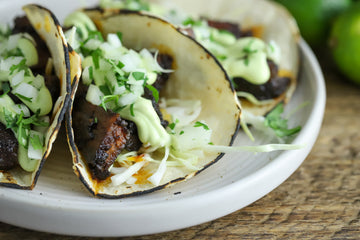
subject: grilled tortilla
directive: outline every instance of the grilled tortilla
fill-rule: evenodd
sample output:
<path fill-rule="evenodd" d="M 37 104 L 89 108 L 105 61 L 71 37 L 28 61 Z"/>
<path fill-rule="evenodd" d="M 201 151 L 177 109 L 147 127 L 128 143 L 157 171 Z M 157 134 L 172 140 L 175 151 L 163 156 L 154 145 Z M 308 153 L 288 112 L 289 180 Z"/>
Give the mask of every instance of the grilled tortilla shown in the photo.
<path fill-rule="evenodd" d="M 64 35 L 56 17 L 47 9 L 37 5 L 27 5 L 23 7 L 26 17 L 16 19 L 14 28 L 10 34 L 13 42 L 17 38 L 18 44 L 16 49 L 20 49 L 20 55 L 15 50 L 15 57 L 11 56 L 7 59 L 26 58 L 18 66 L 14 66 L 7 71 L 2 68 L 2 73 L 9 78 L 4 81 L 9 81 L 10 88 L 6 91 L 3 85 L 1 100 L 2 105 L 1 116 L 2 135 L 7 134 L 1 140 L 1 156 L 0 185 L 13 188 L 30 189 L 34 188 L 43 165 L 50 153 L 66 111 L 70 98 L 71 80 L 69 55 L 74 58 L 74 52 L 69 51 Z M 21 94 L 27 94 L 33 90 L 38 95 L 25 97 Z M 11 148 L 6 148 L 10 142 L 12 143 Z M 16 111 L 17 107 L 21 107 L 21 111 Z M 23 92 L 19 86 L 24 86 Z M 2 64 L 6 61 L 2 59 Z M 20 83 L 15 80 L 20 79 Z M 10 155 L 14 157 L 10 160 Z M 38 52 L 31 52 L 33 50 Z"/>
<path fill-rule="evenodd" d="M 202 147 L 194 151 L 195 146 L 222 145 L 231 145 L 239 128 L 240 116 L 240 106 L 230 81 L 222 68 L 213 56 L 195 41 L 172 24 L 151 15 L 125 11 L 109 17 L 98 17 L 97 12 L 85 11 L 94 21 L 96 28 L 103 34 L 85 42 L 80 49 L 89 48 L 83 51 L 82 78 L 78 86 L 74 86 L 76 94 L 74 102 L 69 111 L 66 124 L 69 144 L 73 157 L 74 171 L 93 195 L 108 198 L 118 198 L 149 193 L 188 179 L 202 171 L 220 159 L 224 154 L 203 151 Z M 155 57 L 166 71 L 157 73 L 157 80 L 152 86 L 159 90 L 158 111 L 155 90 L 150 93 L 149 99 L 144 100 L 147 91 L 132 104 L 115 109 L 111 106 L 118 104 L 119 96 L 110 95 L 117 100 L 109 105 L 106 99 L 111 99 L 96 89 L 104 89 L 104 85 L 97 87 L 95 82 L 102 82 L 96 69 L 112 64 L 112 70 L 103 73 L 115 72 L 122 77 L 133 62 L 127 58 L 134 55 L 134 50 L 144 54 L 144 49 L 156 49 Z M 177 103 L 176 109 L 184 105 L 193 112 L 189 115 L 195 116 L 187 127 L 180 128 L 181 121 L 172 117 L 168 107 L 173 102 Z M 120 50 L 124 45 L 129 51 L 122 58 L 122 63 L 111 59 L 106 61 L 99 60 L 98 49 L 111 55 L 113 50 L 106 51 L 108 44 L 115 44 Z M 145 132 L 150 131 L 149 136 L 143 136 L 144 129 L 137 121 L 139 116 L 146 115 L 150 112 L 156 112 L 159 117 L 145 128 Z M 81 13 L 73 22 L 78 29 L 90 29 L 94 27 Z M 144 77 L 139 71 L 128 75 L 139 81 Z M 152 105 L 138 109 L 140 98 L 143 103 L 151 99 Z M 143 140 L 154 136 L 162 132 L 157 141 Z M 145 81 L 151 79 L 152 74 L 145 73 Z M 180 146 L 190 152 L 176 149 Z M 77 66 L 72 66 L 72 70 L 79 71 Z M 91 99 L 92 105 L 83 99 Z M 158 85 L 159 75 L 163 82 Z M 207 139 L 208 135 L 212 130 L 211 139 Z M 113 79 L 108 74 L 106 80 Z M 96 36 L 92 30 L 89 35 Z M 116 161 L 109 161 L 111 157 Z M 118 37 L 122 40 L 120 45 Z M 106 38 L 108 42 L 101 40 Z M 183 137 L 190 141 L 184 141 Z"/>

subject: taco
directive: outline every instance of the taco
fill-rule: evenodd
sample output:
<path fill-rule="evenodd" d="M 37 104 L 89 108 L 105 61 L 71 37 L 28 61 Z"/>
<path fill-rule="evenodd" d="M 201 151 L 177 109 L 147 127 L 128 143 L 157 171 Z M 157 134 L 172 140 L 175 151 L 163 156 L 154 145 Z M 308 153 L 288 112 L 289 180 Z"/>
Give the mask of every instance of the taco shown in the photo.
<path fill-rule="evenodd" d="M 145 11 L 164 18 L 182 28 L 184 32 L 198 41 L 216 57 L 222 65 L 233 82 L 244 111 L 259 116 L 265 115 L 281 102 L 288 103 L 296 87 L 299 63 L 299 56 L 297 43 L 300 38 L 299 31 L 293 18 L 284 8 L 274 2 L 262 0 L 253 1 L 243 0 L 232 0 L 228 1 L 214 0 L 187 1 L 179 0 L 172 1 L 154 0 L 100 0 L 100 5 L 91 13 L 95 16 L 116 14 L 117 9 L 127 9 L 133 11 Z"/>
<path fill-rule="evenodd" d="M 69 53 L 68 48 L 61 28 L 56 18 L 49 10 L 37 5 L 27 5 L 23 7 L 26 15 L 15 19 L 13 28 L 5 27 L 1 28 L 0 59 L 1 90 L 0 103 L 0 132 L 1 136 L 0 145 L 0 185 L 2 186 L 25 189 L 30 189 L 34 188 L 42 167 L 50 153 L 52 145 L 56 138 L 68 104 L 70 100 L 70 80 Z"/>
<path fill-rule="evenodd" d="M 219 160 L 224 154 L 203 151 L 205 145 L 231 145 L 239 127 L 240 107 L 231 83 L 226 74 L 214 57 L 195 41 L 171 24 L 154 16 L 126 11 L 112 16 L 96 18 L 94 22 L 90 18 L 92 12 L 81 11 L 70 14 L 65 20 L 66 33 L 69 42 L 82 58 L 82 74 L 73 104 L 66 119 L 69 146 L 73 155 L 74 171 L 93 195 L 108 198 L 118 198 L 152 192 L 185 180 L 197 174 Z"/>

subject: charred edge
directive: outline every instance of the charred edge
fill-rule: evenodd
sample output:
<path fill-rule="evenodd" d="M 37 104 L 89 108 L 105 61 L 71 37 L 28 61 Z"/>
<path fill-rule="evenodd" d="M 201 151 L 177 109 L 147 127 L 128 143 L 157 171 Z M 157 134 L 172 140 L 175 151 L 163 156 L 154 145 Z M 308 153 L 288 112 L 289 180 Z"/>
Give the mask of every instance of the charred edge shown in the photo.
<path fill-rule="evenodd" d="M 162 190 L 173 184 L 184 181 L 188 178 L 189 175 L 171 181 L 167 183 L 147 190 L 141 191 L 125 194 L 117 195 L 99 194 L 94 194 L 94 193 L 91 189 L 91 192 L 95 195 L 93 196 L 109 199 L 118 199 L 130 197 L 134 197 L 146 194 L 152 193 L 156 191 Z"/>
<path fill-rule="evenodd" d="M 64 55 L 66 68 L 66 89 L 67 93 L 71 93 L 71 76 L 70 59 L 69 54 L 68 47 L 66 42 L 62 42 L 63 47 L 64 51 Z"/>
<path fill-rule="evenodd" d="M 31 4 L 32 6 L 36 6 L 36 7 L 45 11 L 49 13 L 55 24 L 55 25 L 60 26 L 61 26 L 60 23 L 55 15 L 48 9 L 40 5 L 36 4 Z"/>
<path fill-rule="evenodd" d="M 46 160 L 50 153 L 50 149 L 52 148 L 52 145 L 55 141 L 60 130 L 62 122 L 64 119 L 70 99 L 70 95 L 68 94 L 66 94 L 65 98 L 63 101 L 62 106 L 60 106 L 60 110 L 59 117 L 53 121 L 57 121 L 57 122 L 54 129 L 49 138 L 49 141 L 47 145 L 47 148 L 44 154 L 44 158 L 42 159 L 40 164 L 33 181 L 33 188 L 36 184 L 38 179 L 42 168 Z M 52 126 L 53 122 L 52 124 L 49 126 Z"/>
<path fill-rule="evenodd" d="M 66 68 L 66 91 L 69 93 L 71 91 L 70 82 L 70 64 L 68 48 L 67 44 L 65 40 L 61 38 L 64 51 L 65 62 Z M 35 4 L 33 5 L 36 6 L 40 9 L 44 10 L 44 11 L 48 12 L 51 17 L 53 21 L 56 26 L 57 31 L 59 35 L 61 35 L 62 29 L 61 25 L 56 16 L 48 9 L 42 6 Z"/>
<path fill-rule="evenodd" d="M 13 183 L 8 183 L 0 182 L 0 186 L 3 186 L 9 188 L 18 189 L 25 190 L 29 190 L 33 189 L 32 185 L 30 186 L 21 186 L 17 184 Z"/>

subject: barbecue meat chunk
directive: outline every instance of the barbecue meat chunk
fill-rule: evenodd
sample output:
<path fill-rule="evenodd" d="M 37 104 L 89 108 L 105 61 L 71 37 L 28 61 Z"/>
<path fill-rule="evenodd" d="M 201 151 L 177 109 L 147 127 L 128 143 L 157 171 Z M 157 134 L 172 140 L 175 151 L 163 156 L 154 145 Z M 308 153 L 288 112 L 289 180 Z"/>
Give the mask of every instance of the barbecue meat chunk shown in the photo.
<path fill-rule="evenodd" d="M 11 129 L 6 129 L 5 124 L 4 126 L 1 122 L 0 125 L 0 140 L 1 138 L 0 145 L 0 170 L 9 170 L 17 166 L 18 164 L 18 142 L 14 134 Z"/>
<path fill-rule="evenodd" d="M 269 81 L 263 84 L 259 85 L 253 84 L 249 82 L 242 78 L 234 78 L 235 87 L 236 91 L 242 91 L 250 93 L 259 100 L 267 100 L 275 98 L 279 96 L 286 91 L 290 84 L 290 78 L 284 77 L 278 77 L 278 66 L 272 61 L 268 59 L 268 65 L 270 69 L 271 75 Z"/>
<path fill-rule="evenodd" d="M 129 151 L 136 151 L 140 148 L 142 144 L 138 138 L 136 125 L 132 122 L 122 119 L 119 114 L 109 111 L 105 111 L 102 107 L 94 105 L 84 99 L 87 90 L 87 86 L 80 84 L 74 103 L 73 116 L 73 126 L 75 138 L 75 142 L 82 156 L 87 162 L 93 178 L 100 180 L 104 180 L 110 175 L 109 168 L 115 161 L 117 157 L 123 149 L 127 149 Z"/>
<path fill-rule="evenodd" d="M 251 31 L 252 30 L 249 30 L 245 31 L 240 28 L 239 24 L 228 22 L 223 21 L 207 20 L 208 26 L 220 30 L 225 30 L 231 33 L 238 39 L 242 37 L 251 36 L 253 35 Z"/>

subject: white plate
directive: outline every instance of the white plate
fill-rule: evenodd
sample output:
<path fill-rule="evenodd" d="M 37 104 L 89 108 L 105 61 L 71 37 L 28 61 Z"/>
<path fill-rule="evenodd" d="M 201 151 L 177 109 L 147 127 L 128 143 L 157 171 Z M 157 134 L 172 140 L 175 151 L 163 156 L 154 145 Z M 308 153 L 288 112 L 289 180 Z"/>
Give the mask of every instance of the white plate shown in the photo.
<path fill-rule="evenodd" d="M 307 144 L 300 150 L 257 155 L 246 153 L 228 154 L 217 163 L 189 181 L 174 186 L 170 188 L 147 195 L 117 200 L 96 199 L 90 196 L 79 180 L 72 172 L 71 158 L 63 135 L 56 142 L 56 147 L 44 167 L 36 187 L 33 191 L 27 191 L 4 188 L 0 188 L 0 221 L 26 228 L 59 234 L 89 236 L 126 236 L 150 234 L 174 230 L 188 227 L 210 221 L 238 210 L 252 203 L 267 194 L 283 182 L 299 167 L 310 151 L 317 137 L 321 126 L 325 105 L 325 88 L 323 76 L 318 63 L 312 52 L 305 42 L 301 40 L 300 45 L 302 62 L 299 86 L 287 110 L 294 108 L 305 101 L 309 102 L 308 106 L 300 111 L 296 112 L 289 123 L 294 126 L 300 124 L 303 128 L 299 135 L 294 139 L 293 144 Z M 10 21 L 15 12 L 20 12 L 20 6 L 29 1 L 1 1 L 0 10 L 0 21 Z M 60 19 L 71 9 L 64 9 L 64 1 L 49 2 L 44 0 L 45 5 L 50 7 Z M 247 138 L 241 134 L 236 140 L 235 144 L 249 144 Z M 266 139 L 261 139 L 256 143 L 265 143 Z"/>

